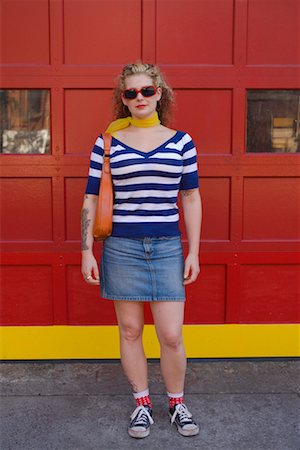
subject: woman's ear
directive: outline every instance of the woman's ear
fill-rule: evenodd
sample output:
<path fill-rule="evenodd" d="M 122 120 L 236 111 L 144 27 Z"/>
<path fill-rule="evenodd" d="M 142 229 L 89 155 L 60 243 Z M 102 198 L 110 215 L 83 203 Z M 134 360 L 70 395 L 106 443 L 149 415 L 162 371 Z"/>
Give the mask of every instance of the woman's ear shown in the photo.
<path fill-rule="evenodd" d="M 160 101 L 162 96 L 162 89 L 159 87 L 158 86 L 156 93 L 158 96 L 157 101 Z"/>
<path fill-rule="evenodd" d="M 127 102 L 123 95 L 124 94 L 121 94 L 121 98 L 122 102 L 125 106 L 127 106 Z"/>

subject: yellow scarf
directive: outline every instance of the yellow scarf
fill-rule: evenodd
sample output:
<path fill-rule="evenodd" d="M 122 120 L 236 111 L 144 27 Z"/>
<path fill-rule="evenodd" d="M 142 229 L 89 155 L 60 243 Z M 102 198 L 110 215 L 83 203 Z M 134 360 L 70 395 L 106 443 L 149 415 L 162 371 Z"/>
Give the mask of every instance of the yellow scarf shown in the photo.
<path fill-rule="evenodd" d="M 123 118 L 118 119 L 110 123 L 108 127 L 105 132 L 108 133 L 112 134 L 119 130 L 126 128 L 130 125 L 132 125 L 136 127 L 150 127 L 158 125 L 161 123 L 158 117 L 158 113 L 156 112 L 155 111 L 154 115 L 149 118 L 145 119 L 135 119 L 130 116 Z"/>

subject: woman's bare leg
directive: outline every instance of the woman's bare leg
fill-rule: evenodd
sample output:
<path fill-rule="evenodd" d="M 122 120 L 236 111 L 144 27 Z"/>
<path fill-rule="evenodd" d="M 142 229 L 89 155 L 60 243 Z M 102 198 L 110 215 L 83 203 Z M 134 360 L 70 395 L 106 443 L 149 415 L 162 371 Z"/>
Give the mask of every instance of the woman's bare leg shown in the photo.
<path fill-rule="evenodd" d="M 132 387 L 133 392 L 140 392 L 146 390 L 148 387 L 148 380 L 147 363 L 143 347 L 142 337 L 144 322 L 144 306 L 142 302 L 130 301 L 125 301 L 115 301 L 114 305 L 117 317 L 119 327 L 121 360 L 123 369 Z"/>
<path fill-rule="evenodd" d="M 186 356 L 182 336 L 182 327 L 184 315 L 184 302 L 168 301 L 164 301 L 160 302 L 155 302 L 151 303 L 151 308 L 157 335 L 160 343 L 161 351 L 161 357 L 160 362 L 162 375 L 166 388 L 169 393 L 180 393 L 184 391 L 184 384 L 186 369 Z"/>

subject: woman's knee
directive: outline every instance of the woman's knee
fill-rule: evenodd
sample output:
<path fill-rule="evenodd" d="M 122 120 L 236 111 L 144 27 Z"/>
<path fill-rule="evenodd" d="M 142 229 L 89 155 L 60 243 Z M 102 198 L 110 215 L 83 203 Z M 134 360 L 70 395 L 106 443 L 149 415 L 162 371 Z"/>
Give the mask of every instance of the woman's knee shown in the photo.
<path fill-rule="evenodd" d="M 180 350 L 182 348 L 183 342 L 182 333 L 180 332 L 165 332 L 159 338 L 161 346 L 162 346 L 171 350 L 176 351 Z"/>
<path fill-rule="evenodd" d="M 142 338 L 143 328 L 143 326 L 139 326 L 135 324 L 126 324 L 128 325 L 124 325 L 120 326 L 120 338 L 128 342 L 134 342 Z"/>

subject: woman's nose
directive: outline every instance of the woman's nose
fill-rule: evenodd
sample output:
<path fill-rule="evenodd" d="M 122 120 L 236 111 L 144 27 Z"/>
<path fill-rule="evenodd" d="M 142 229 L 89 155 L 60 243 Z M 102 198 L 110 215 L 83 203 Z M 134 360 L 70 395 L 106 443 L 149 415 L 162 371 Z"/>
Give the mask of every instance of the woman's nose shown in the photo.
<path fill-rule="evenodd" d="M 137 100 L 143 100 L 144 97 L 142 96 L 141 92 L 138 92 L 137 96 Z"/>

